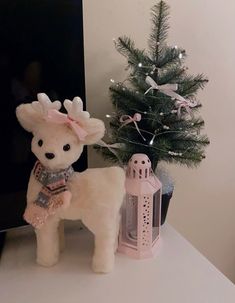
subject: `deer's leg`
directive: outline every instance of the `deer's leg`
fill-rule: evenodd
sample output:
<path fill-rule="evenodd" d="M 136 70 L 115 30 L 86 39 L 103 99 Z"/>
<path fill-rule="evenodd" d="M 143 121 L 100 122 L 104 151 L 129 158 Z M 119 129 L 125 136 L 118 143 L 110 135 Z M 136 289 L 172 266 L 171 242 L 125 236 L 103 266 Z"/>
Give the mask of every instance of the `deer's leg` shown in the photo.
<path fill-rule="evenodd" d="M 104 212 L 102 208 L 102 211 L 90 212 L 84 215 L 82 219 L 83 222 L 87 227 L 94 234 L 95 242 L 95 248 L 92 263 L 92 267 L 94 272 L 101 273 L 106 273 L 111 272 L 114 266 L 115 254 L 116 249 L 117 245 L 117 237 L 119 228 L 120 218 L 119 211 L 115 212 Z"/>
<path fill-rule="evenodd" d="M 58 262 L 59 256 L 60 245 L 59 244 L 59 233 L 58 229 L 59 225 L 59 219 L 57 218 L 49 218 L 47 222 L 39 229 L 35 229 L 37 241 L 37 263 L 43 266 L 52 266 Z"/>
<path fill-rule="evenodd" d="M 120 221 L 120 216 L 118 213 L 113 219 L 106 223 L 104 219 L 100 222 L 99 227 L 103 223 L 102 228 L 98 228 L 94 231 L 95 239 L 95 251 L 94 251 L 92 267 L 95 272 L 100 273 L 106 273 L 111 272 L 114 266 L 115 257 L 115 253 L 117 248 L 118 242 L 118 237 Z"/>
<path fill-rule="evenodd" d="M 96 234 L 95 237 L 95 249 L 93 257 L 92 266 L 93 270 L 98 273 L 106 273 L 111 272 L 114 266 L 115 252 L 115 248 L 116 234 L 115 232 L 111 233 L 109 232 L 105 232 L 107 233 Z"/>

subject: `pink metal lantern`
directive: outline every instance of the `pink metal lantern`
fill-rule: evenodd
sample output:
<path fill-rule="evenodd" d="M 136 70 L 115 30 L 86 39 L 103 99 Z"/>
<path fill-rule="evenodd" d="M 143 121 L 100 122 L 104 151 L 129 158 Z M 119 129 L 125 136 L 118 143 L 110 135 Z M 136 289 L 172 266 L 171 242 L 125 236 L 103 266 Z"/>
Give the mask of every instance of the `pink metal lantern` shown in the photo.
<path fill-rule="evenodd" d="M 123 253 L 135 258 L 146 258 L 154 256 L 155 250 L 159 241 L 160 232 L 161 206 L 161 192 L 162 186 L 160 182 L 154 174 L 151 167 L 151 163 L 147 155 L 143 154 L 134 154 L 129 161 L 126 174 L 126 195 L 122 209 L 122 216 L 119 240 L 119 245 L 118 250 Z"/>

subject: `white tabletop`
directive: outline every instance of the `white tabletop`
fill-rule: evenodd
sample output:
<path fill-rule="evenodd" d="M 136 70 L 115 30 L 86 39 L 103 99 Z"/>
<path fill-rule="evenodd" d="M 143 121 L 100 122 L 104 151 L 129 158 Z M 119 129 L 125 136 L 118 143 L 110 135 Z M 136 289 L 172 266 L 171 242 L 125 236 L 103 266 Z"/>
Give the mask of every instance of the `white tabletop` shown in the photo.
<path fill-rule="evenodd" d="M 92 302 L 111 303 L 133 303 L 235 303 L 235 286 L 179 234 L 170 225 L 165 225 L 162 231 L 162 241 L 158 254 L 154 259 L 142 260 L 134 260 L 117 253 L 115 270 L 111 274 L 99 275 L 92 272 L 90 266 L 93 247 L 93 237 L 87 230 L 78 230 L 78 226 L 69 227 L 66 233 L 66 250 L 61 256 L 60 263 L 51 268 L 43 268 L 35 264 L 35 241 L 33 232 L 29 227 L 18 230 L 17 234 L 13 233 L 8 239 L 2 257 L 0 265 L 0 303 L 88 303 Z"/>

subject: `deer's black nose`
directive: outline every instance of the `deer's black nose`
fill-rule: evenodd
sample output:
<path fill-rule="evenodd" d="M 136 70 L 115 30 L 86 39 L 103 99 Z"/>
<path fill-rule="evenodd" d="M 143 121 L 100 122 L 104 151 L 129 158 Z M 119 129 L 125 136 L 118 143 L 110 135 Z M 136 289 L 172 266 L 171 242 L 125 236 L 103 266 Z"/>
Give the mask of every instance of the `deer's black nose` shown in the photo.
<path fill-rule="evenodd" d="M 52 159 L 56 156 L 52 153 L 45 153 L 46 158 L 48 159 Z"/>

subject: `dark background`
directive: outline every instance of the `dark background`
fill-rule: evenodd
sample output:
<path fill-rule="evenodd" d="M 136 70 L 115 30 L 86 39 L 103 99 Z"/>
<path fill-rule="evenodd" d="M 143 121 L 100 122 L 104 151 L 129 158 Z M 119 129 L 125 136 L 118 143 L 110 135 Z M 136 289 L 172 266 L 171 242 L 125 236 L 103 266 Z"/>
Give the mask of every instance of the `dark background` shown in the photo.
<path fill-rule="evenodd" d="M 26 190 L 30 172 L 36 160 L 30 150 L 31 135 L 24 131 L 17 122 L 15 115 L 15 108 L 20 104 L 36 100 L 37 93 L 44 92 L 53 100 L 58 99 L 62 101 L 66 98 L 71 99 L 75 96 L 80 96 L 85 103 L 84 64 L 82 6 L 82 0 L 10 0 L 0 2 L 0 108 L 1 112 L 0 123 L 0 136 L 1 140 L 0 151 L 1 162 L 0 203 L 0 231 L 25 224 L 22 217 L 26 201 Z M 87 166 L 86 150 L 74 168 L 79 171 L 84 170 Z"/>

